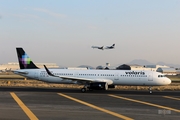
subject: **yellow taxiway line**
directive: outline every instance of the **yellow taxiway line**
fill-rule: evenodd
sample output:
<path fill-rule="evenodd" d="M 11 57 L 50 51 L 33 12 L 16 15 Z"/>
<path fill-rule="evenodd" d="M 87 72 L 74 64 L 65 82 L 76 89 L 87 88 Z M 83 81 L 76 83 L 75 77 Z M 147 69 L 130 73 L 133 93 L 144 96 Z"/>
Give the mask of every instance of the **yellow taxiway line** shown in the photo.
<path fill-rule="evenodd" d="M 15 93 L 12 92 L 10 93 L 11 95 L 18 104 L 26 114 L 30 119 L 31 120 L 38 120 L 38 118 L 32 113 L 30 109 L 27 108 L 29 107 L 25 107 L 27 106 L 19 99 Z"/>
<path fill-rule="evenodd" d="M 58 93 L 59 95 L 69 99 L 77 102 L 90 107 L 95 109 L 109 114 L 117 117 L 122 119 L 129 120 L 133 120 L 133 119 L 122 115 L 108 110 L 104 109 L 94 105 L 80 100 L 69 96 L 61 93 Z"/>
<path fill-rule="evenodd" d="M 155 104 L 142 101 L 137 100 L 124 97 L 114 95 L 110 94 L 109 96 L 116 98 L 117 98 L 130 101 L 138 103 L 145 104 L 147 105 L 156 107 L 165 109 L 177 112 L 180 112 L 180 110 L 168 107 Z"/>
<path fill-rule="evenodd" d="M 180 98 L 177 98 L 168 96 L 164 96 L 162 97 L 172 99 L 176 100 L 180 100 Z"/>

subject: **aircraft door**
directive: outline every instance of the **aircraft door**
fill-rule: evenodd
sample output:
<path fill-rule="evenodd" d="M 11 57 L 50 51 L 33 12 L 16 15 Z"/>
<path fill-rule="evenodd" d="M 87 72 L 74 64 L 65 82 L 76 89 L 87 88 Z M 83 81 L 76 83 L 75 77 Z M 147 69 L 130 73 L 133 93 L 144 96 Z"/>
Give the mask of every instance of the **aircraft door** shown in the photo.
<path fill-rule="evenodd" d="M 151 71 L 148 76 L 148 81 L 153 81 L 153 73 Z"/>
<path fill-rule="evenodd" d="M 40 79 L 39 78 L 38 72 L 39 73 L 37 70 L 34 74 L 34 78 L 36 79 Z"/>
<path fill-rule="evenodd" d="M 116 73 L 114 75 L 114 80 L 119 80 L 119 75 L 120 74 Z"/>
<path fill-rule="evenodd" d="M 75 77 L 78 77 L 79 75 L 79 73 L 77 72 L 75 72 Z"/>

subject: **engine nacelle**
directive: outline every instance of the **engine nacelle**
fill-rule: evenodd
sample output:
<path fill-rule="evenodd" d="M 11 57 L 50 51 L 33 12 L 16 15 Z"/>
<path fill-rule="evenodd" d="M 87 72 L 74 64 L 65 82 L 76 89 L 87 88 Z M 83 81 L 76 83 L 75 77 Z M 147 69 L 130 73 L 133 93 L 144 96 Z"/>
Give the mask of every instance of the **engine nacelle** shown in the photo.
<path fill-rule="evenodd" d="M 88 89 L 93 90 L 107 90 L 108 88 L 108 84 L 105 82 L 96 82 L 94 83 L 90 83 L 88 87 Z"/>

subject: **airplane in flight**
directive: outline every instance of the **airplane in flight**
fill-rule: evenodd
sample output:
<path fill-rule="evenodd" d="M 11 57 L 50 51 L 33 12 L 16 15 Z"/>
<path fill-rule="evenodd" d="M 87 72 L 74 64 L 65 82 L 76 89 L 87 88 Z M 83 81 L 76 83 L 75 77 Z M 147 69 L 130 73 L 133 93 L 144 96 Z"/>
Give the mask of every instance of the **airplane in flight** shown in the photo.
<path fill-rule="evenodd" d="M 104 50 L 104 46 L 98 47 L 100 46 L 92 46 L 92 48 L 96 48 L 102 50 Z"/>
<path fill-rule="evenodd" d="M 102 47 L 98 46 L 92 46 L 92 48 L 96 48 L 101 50 L 108 49 L 114 49 L 115 48 L 115 44 L 111 45 L 113 46 L 105 46 L 107 47 L 101 46 Z"/>
<path fill-rule="evenodd" d="M 115 48 L 115 44 L 111 45 L 113 46 L 106 46 L 105 49 L 114 49 Z"/>
<path fill-rule="evenodd" d="M 51 83 L 68 84 L 76 84 L 85 85 L 83 86 L 85 87 L 81 88 L 81 92 L 85 92 L 88 90 L 108 90 L 108 88 L 115 88 L 116 85 L 120 85 L 139 86 L 149 86 L 149 92 L 152 93 L 151 87 L 154 86 L 160 86 L 167 85 L 171 83 L 171 80 L 163 75 L 162 73 L 154 72 L 155 71 L 134 70 L 101 70 L 91 69 L 87 70 L 81 69 L 82 70 L 74 69 L 48 69 L 44 64 L 44 69 L 39 69 L 33 62 L 25 52 L 22 48 L 16 48 L 20 68 L 19 70 L 15 70 L 13 71 L 14 73 L 25 77 L 32 78 L 37 80 Z"/>

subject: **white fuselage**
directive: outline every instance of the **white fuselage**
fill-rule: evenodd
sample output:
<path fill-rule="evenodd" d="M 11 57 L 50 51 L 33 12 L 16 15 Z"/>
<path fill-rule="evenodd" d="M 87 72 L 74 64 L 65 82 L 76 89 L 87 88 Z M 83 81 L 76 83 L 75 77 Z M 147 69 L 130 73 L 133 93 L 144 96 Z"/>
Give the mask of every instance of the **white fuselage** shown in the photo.
<path fill-rule="evenodd" d="M 76 78 L 93 79 L 92 83 L 93 82 L 107 82 L 110 86 L 110 84 L 115 85 L 127 85 L 146 86 L 150 86 L 167 85 L 171 83 L 171 80 L 160 73 L 151 71 L 143 71 L 123 70 L 78 70 L 58 69 L 48 69 L 55 75 L 60 77 L 54 77 L 48 75 L 45 69 L 21 69 L 19 70 L 15 70 L 14 73 L 17 74 L 27 77 L 42 81 L 47 82 L 65 84 L 85 84 L 84 80 L 83 82 L 78 80 L 65 79 L 61 78 L 61 76 L 75 77 Z M 22 73 L 26 73 L 27 74 L 22 74 Z"/>

